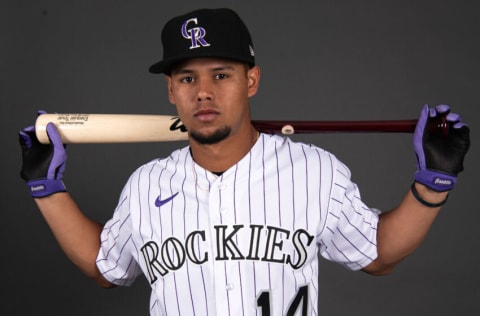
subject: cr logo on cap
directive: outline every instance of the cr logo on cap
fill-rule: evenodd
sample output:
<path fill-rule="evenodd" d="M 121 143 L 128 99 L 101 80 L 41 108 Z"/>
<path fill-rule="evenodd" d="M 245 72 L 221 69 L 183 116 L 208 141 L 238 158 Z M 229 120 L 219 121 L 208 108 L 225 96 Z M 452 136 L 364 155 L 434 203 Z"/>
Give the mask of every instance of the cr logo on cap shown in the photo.
<path fill-rule="evenodd" d="M 204 38 L 206 34 L 206 30 L 202 27 L 193 27 L 188 29 L 188 25 L 192 22 L 196 25 L 198 25 L 198 21 L 197 18 L 192 18 L 183 23 L 183 24 L 181 28 L 181 32 L 183 37 L 191 40 L 191 44 L 190 49 L 198 48 L 201 46 L 210 46 L 210 45 Z"/>

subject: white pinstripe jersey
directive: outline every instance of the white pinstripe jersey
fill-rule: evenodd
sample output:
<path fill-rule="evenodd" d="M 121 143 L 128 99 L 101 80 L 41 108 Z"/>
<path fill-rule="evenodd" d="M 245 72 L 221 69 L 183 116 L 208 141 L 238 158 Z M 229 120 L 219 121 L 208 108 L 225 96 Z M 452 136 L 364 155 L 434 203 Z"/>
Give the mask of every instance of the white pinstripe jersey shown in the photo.
<path fill-rule="evenodd" d="M 351 270 L 357 270 L 369 264 L 376 256 L 376 230 L 379 212 L 362 204 L 357 186 L 350 181 L 350 171 L 331 154 L 317 147 L 295 142 L 280 136 L 262 134 L 252 149 L 242 160 L 218 177 L 193 162 L 188 147 L 174 151 L 170 157 L 153 161 L 142 166 L 132 174 L 123 190 L 112 219 L 107 222 L 102 233 L 97 265 L 107 279 L 118 285 L 130 285 L 141 272 L 145 275 L 152 287 L 150 305 L 151 315 L 317 315 L 318 279 L 318 252 L 327 259 L 344 265 Z"/>

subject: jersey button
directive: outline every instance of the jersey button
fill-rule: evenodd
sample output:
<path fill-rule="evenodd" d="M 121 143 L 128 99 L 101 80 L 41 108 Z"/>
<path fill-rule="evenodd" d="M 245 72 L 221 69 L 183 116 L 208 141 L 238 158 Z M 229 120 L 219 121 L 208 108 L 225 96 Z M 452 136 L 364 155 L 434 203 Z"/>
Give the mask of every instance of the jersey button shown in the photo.
<path fill-rule="evenodd" d="M 234 289 L 234 284 L 230 283 L 226 284 L 226 290 L 228 290 L 229 291 Z"/>
<path fill-rule="evenodd" d="M 225 207 L 221 207 L 220 209 L 220 213 L 224 214 L 227 213 L 228 209 Z"/>
<path fill-rule="evenodd" d="M 221 190 L 222 190 L 226 189 L 227 185 L 223 183 L 219 183 L 218 185 L 218 189 Z"/>

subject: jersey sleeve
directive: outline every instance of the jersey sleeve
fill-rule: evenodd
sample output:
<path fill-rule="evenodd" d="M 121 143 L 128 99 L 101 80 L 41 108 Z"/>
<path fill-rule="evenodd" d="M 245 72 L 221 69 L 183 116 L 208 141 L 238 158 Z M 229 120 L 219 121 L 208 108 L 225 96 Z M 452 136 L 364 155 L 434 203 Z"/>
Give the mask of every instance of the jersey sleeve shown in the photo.
<path fill-rule="evenodd" d="M 132 223 L 129 208 L 129 199 L 125 189 L 121 195 L 119 203 L 111 219 L 107 221 L 101 234 L 101 244 L 96 263 L 100 271 L 107 280 L 116 285 L 123 286 L 128 286 L 132 284 L 135 279 L 141 272 L 141 270 L 137 263 L 134 256 L 135 248 L 132 237 Z"/>
<path fill-rule="evenodd" d="M 327 216 L 323 230 L 319 237 L 320 253 L 326 259 L 343 265 L 350 270 L 359 270 L 371 263 L 377 256 L 377 246 L 376 242 L 379 211 L 368 207 L 362 202 L 359 190 L 356 184 L 351 181 L 351 175 L 350 171 L 344 164 L 337 160 L 334 166 L 332 181 L 330 189 L 330 198 L 328 199 Z"/>

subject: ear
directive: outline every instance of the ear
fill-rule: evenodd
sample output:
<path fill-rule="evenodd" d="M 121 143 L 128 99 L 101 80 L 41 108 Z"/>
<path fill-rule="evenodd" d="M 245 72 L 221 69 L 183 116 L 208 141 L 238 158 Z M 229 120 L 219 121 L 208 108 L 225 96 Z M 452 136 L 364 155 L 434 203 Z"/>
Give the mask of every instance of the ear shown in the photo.
<path fill-rule="evenodd" d="M 173 93 L 172 80 L 171 76 L 168 75 L 164 78 L 166 78 L 167 84 L 168 94 L 169 102 L 172 104 L 176 104 L 174 95 Z"/>
<path fill-rule="evenodd" d="M 247 70 L 248 88 L 248 97 L 252 97 L 253 96 L 257 93 L 259 86 L 260 77 L 261 75 L 261 71 L 259 66 L 255 66 Z"/>

